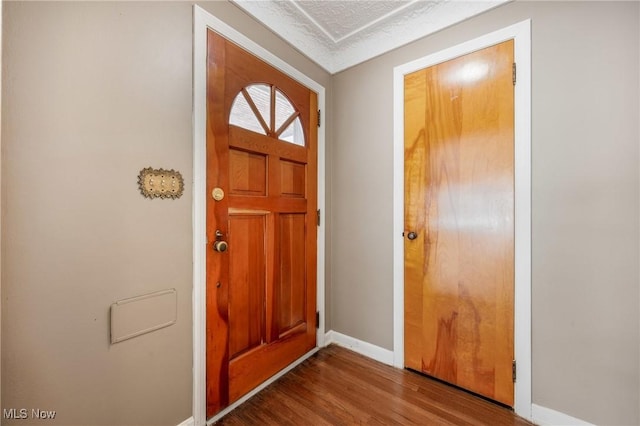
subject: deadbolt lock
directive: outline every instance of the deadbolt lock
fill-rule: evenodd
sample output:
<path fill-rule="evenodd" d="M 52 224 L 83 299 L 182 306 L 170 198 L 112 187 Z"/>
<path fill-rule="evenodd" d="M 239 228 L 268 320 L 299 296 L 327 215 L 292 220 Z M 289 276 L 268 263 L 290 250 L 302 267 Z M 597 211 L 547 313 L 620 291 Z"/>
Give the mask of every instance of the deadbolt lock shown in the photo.
<path fill-rule="evenodd" d="M 216 201 L 220 201 L 224 199 L 225 194 L 222 188 L 217 187 L 212 190 L 212 198 Z"/>

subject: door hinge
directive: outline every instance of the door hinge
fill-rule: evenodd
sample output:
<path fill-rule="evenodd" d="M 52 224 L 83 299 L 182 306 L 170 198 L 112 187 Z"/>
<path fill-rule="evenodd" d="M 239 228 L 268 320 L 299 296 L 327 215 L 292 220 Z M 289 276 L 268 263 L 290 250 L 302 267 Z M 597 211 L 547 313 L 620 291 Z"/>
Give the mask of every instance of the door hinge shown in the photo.
<path fill-rule="evenodd" d="M 512 77 L 513 85 L 517 84 L 516 83 L 517 77 L 517 71 L 516 64 L 515 61 L 512 65 Z"/>
<path fill-rule="evenodd" d="M 316 329 L 319 329 L 320 315 L 319 311 L 317 311 L 316 314 L 316 325 L 315 323 Z"/>
<path fill-rule="evenodd" d="M 516 374 L 517 369 L 516 366 L 516 362 L 514 359 L 512 362 L 512 376 L 513 382 L 517 382 L 516 381 L 517 372 Z"/>
<path fill-rule="evenodd" d="M 320 226 L 321 222 L 321 211 L 319 208 L 317 211 L 317 226 Z"/>
<path fill-rule="evenodd" d="M 317 126 L 320 127 L 321 125 L 321 110 L 318 110 L 317 121 Z"/>

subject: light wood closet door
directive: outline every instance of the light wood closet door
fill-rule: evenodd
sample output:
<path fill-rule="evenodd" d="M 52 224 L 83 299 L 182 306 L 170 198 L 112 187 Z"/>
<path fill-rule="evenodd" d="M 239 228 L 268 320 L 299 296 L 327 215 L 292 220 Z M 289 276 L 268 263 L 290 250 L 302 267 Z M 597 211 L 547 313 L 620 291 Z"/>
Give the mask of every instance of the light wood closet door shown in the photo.
<path fill-rule="evenodd" d="M 404 84 L 405 111 L 405 366 L 467 389 L 510 406 L 515 399 L 512 375 L 514 324 L 514 89 L 512 78 L 513 44 L 512 40 L 406 75 Z"/>

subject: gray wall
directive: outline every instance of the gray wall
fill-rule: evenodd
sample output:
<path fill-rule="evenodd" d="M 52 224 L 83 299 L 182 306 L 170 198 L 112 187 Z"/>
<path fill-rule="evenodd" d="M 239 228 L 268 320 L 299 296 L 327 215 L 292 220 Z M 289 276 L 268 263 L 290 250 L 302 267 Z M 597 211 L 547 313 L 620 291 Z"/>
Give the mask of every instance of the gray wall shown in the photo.
<path fill-rule="evenodd" d="M 176 425 L 192 415 L 192 390 L 192 194 L 192 6 L 190 2 L 5 2 L 3 19 L 2 144 L 2 408 L 37 408 L 57 411 L 56 420 L 47 424 L 74 425 Z M 109 345 L 108 308 L 113 301 L 174 287 L 178 296 L 177 324 L 115 345 Z M 203 3 L 204 7 L 321 83 L 330 86 L 330 76 L 228 2 Z M 178 169 L 186 181 L 185 194 L 179 200 L 147 200 L 137 190 L 137 174 L 147 166 Z M 24 421 L 5 421 L 1 424 L 32 424 Z"/>
<path fill-rule="evenodd" d="M 518 2 L 505 5 L 334 76 L 332 218 L 332 329 L 392 350 L 393 341 L 392 322 L 392 117 L 392 89 L 393 67 L 531 17 L 532 21 L 533 100 L 532 109 L 532 208 L 533 402 L 597 424 L 640 424 L 639 327 L 639 138 L 639 4 L 635 2 Z"/>

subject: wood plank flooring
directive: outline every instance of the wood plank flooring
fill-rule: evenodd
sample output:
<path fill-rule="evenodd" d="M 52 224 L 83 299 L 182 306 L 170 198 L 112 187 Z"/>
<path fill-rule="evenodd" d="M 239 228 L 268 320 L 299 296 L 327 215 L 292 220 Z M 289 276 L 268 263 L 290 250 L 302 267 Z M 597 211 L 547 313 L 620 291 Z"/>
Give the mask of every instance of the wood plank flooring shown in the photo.
<path fill-rule="evenodd" d="M 219 425 L 368 425 L 532 425 L 527 421 L 517 416 L 512 411 L 455 388 L 412 372 L 391 367 L 335 345 L 329 345 L 219 421 Z"/>

